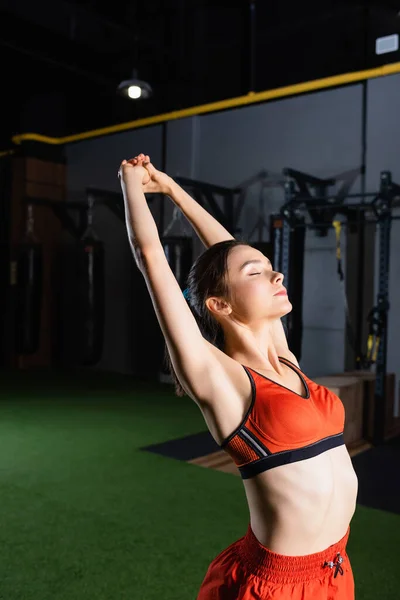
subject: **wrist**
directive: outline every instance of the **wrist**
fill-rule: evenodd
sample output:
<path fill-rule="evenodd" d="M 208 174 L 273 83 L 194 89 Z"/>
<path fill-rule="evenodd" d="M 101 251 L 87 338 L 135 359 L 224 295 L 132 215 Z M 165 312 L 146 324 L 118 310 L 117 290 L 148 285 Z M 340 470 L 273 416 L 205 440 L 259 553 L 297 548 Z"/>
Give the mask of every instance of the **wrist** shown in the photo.
<path fill-rule="evenodd" d="M 129 180 L 129 182 L 137 182 L 141 185 L 146 172 L 143 168 L 143 170 L 137 167 L 131 167 L 129 166 L 125 168 L 123 166 L 122 171 L 122 175 L 125 180 Z"/>
<path fill-rule="evenodd" d="M 173 199 L 175 198 L 176 194 L 176 188 L 178 187 L 175 181 L 169 176 L 167 176 L 167 181 L 164 187 L 163 193 L 169 196 Z"/>

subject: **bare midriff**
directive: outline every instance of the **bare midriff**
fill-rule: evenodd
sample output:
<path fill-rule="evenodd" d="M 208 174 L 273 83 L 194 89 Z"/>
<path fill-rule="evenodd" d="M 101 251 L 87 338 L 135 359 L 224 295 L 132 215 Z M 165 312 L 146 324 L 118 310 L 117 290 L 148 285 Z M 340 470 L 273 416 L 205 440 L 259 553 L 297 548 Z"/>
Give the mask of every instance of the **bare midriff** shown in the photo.
<path fill-rule="evenodd" d="M 322 551 L 341 539 L 346 533 L 355 510 L 358 487 L 358 481 L 346 446 L 342 445 L 309 459 L 273 468 L 254 477 L 243 481 L 249 506 L 251 528 L 259 542 L 268 549 L 279 554 L 296 556 L 310 554 Z"/>

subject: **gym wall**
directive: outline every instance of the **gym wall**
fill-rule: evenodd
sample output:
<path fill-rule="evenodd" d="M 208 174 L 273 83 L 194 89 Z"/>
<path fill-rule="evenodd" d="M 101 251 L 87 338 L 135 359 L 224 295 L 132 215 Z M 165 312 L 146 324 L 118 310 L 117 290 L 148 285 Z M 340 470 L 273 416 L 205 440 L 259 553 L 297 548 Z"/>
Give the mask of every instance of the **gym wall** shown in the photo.
<path fill-rule="evenodd" d="M 179 175 L 217 184 L 233 187 L 262 169 L 279 174 L 284 167 L 290 167 L 321 177 L 333 176 L 362 165 L 362 84 L 349 86 L 229 111 L 173 121 L 167 123 L 167 172 L 172 176 Z M 304 281 L 304 348 L 301 364 L 303 369 L 313 377 L 343 370 L 345 338 L 343 301 L 336 271 L 335 240 L 333 230 L 327 238 L 317 238 L 313 232 L 307 232 Z M 132 353 L 130 336 L 132 313 L 130 309 L 127 275 L 133 267 L 123 223 L 110 226 L 115 217 L 100 210 L 96 222 L 97 231 L 106 244 L 108 281 L 106 297 L 106 334 L 103 358 L 98 368 L 132 373 Z M 68 186 L 71 191 L 83 190 L 88 185 L 114 190 L 120 189 L 114 174 L 120 159 L 144 151 L 150 154 L 156 166 L 161 165 L 161 126 L 143 129 L 71 145 L 67 148 L 68 168 Z M 378 190 L 380 169 L 392 169 L 394 180 L 400 180 L 399 168 L 395 168 L 396 148 L 395 121 L 400 90 L 399 76 L 368 81 L 368 132 L 367 191 Z M 258 189 L 256 185 L 249 191 L 241 223 L 244 238 L 258 217 Z M 265 219 L 283 203 L 283 194 L 279 191 L 269 190 L 265 210 Z M 391 298 L 398 299 L 399 292 L 395 270 L 399 268 L 395 263 L 395 247 L 392 258 Z M 398 372 L 390 334 L 388 370 Z M 171 202 L 166 200 L 166 224 L 171 213 Z M 395 324 L 395 310 L 389 314 L 391 332 Z M 397 94 L 387 103 L 387 96 L 394 87 Z M 202 250 L 201 242 L 195 242 L 195 255 Z M 360 191 L 359 179 L 352 192 Z"/>

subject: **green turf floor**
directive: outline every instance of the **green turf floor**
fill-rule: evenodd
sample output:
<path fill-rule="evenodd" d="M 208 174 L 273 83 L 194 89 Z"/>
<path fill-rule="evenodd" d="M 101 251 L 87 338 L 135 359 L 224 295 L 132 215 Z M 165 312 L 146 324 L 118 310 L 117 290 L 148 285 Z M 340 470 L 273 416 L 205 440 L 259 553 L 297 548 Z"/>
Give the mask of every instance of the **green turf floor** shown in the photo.
<path fill-rule="evenodd" d="M 169 386 L 138 384 L 129 378 L 94 374 L 89 377 L 24 373 L 16 375 L 0 374 L 0 600 L 194 600 L 209 563 L 221 550 L 245 533 L 248 522 L 248 512 L 241 480 L 237 477 L 138 450 L 144 446 L 202 431 L 206 428 L 200 412 L 191 399 L 174 397 Z M 355 575 L 357 600 L 397 600 L 400 596 L 400 516 L 359 506 L 353 519 L 348 550 Z"/>

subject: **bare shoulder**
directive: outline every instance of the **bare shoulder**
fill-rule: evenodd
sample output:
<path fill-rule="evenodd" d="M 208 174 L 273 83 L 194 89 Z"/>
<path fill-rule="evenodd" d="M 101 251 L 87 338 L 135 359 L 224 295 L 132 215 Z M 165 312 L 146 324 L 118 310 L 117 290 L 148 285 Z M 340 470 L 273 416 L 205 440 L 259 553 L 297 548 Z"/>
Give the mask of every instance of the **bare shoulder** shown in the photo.
<path fill-rule="evenodd" d="M 280 355 L 284 358 L 285 358 L 291 362 L 296 366 L 299 368 L 300 368 L 300 366 L 296 357 L 288 348 L 285 352 L 281 352 Z"/>

